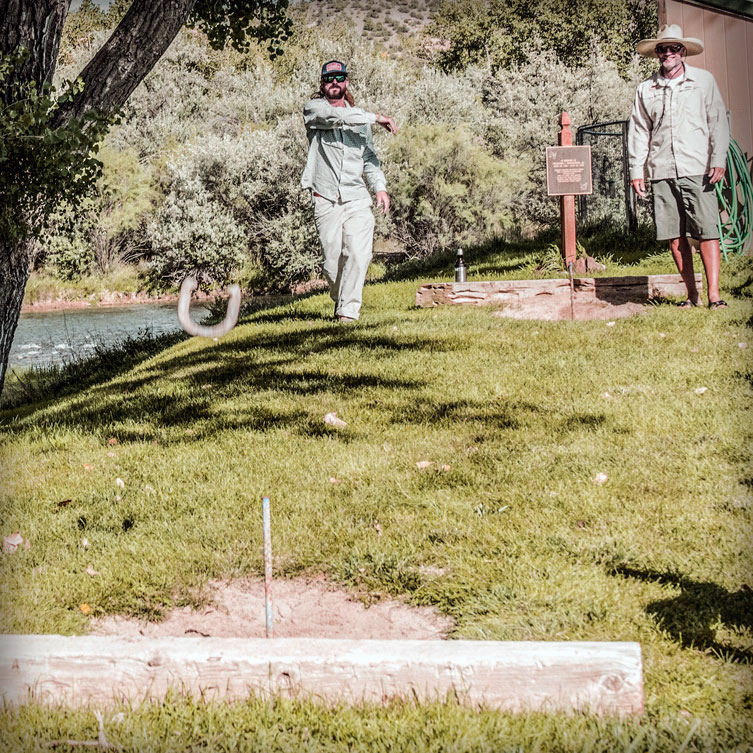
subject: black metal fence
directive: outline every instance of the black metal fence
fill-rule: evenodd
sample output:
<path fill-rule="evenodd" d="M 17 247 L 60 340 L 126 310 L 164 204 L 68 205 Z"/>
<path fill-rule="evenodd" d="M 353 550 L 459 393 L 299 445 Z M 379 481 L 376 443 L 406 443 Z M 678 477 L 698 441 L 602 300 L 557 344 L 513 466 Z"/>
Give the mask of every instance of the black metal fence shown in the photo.
<path fill-rule="evenodd" d="M 579 218 L 581 223 L 604 220 L 616 222 L 624 221 L 630 233 L 638 229 L 638 211 L 636 196 L 631 187 L 629 172 L 627 146 L 628 120 L 592 124 L 579 127 L 576 133 L 576 144 L 591 146 L 592 161 L 593 193 L 589 195 L 582 195 L 578 197 Z"/>

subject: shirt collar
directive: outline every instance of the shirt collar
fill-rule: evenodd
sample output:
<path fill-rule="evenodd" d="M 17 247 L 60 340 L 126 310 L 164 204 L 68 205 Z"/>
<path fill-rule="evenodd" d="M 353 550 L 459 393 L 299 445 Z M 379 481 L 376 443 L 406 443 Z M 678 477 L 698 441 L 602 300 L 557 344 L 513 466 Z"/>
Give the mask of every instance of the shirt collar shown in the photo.
<path fill-rule="evenodd" d="M 681 77 L 679 78 L 679 82 L 695 80 L 695 69 L 684 62 L 684 71 Z M 664 87 L 668 85 L 670 80 L 664 78 L 661 73 L 661 69 L 652 76 L 654 87 Z"/>

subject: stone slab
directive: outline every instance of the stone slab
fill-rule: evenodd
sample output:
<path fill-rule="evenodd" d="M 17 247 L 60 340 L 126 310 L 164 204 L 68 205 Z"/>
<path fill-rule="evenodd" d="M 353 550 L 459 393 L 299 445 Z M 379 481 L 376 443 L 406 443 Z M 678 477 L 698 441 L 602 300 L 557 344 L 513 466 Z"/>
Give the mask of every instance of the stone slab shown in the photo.
<path fill-rule="evenodd" d="M 513 318 L 537 318 L 550 319 L 569 318 L 570 286 L 568 278 L 542 279 L 427 283 L 420 286 L 416 293 L 415 304 L 419 307 L 432 307 L 442 305 L 467 305 L 494 306 L 507 311 Z M 653 299 L 686 297 L 686 289 L 679 274 L 612 277 L 594 278 L 584 277 L 574 278 L 574 301 L 576 307 L 593 304 L 618 307 L 628 304 L 645 305 Z M 697 284 L 700 288 L 702 280 L 699 273 L 695 275 Z"/>

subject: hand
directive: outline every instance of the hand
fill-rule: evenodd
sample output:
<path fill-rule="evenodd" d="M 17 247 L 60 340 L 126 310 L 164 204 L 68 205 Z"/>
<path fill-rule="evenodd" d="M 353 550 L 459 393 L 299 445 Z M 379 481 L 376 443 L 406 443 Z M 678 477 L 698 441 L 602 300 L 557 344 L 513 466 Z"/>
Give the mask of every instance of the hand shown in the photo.
<path fill-rule="evenodd" d="M 376 194 L 376 202 L 378 210 L 381 206 L 381 213 L 385 215 L 388 211 L 390 206 L 390 200 L 388 195 L 386 191 L 378 191 Z"/>
<path fill-rule="evenodd" d="M 639 178 L 631 181 L 633 189 L 641 198 L 645 199 L 647 195 L 645 186 L 645 182 L 643 178 Z"/>
<path fill-rule="evenodd" d="M 375 122 L 379 125 L 383 127 L 394 135 L 396 135 L 397 131 L 396 125 L 394 119 L 390 117 L 381 115 L 377 113 Z"/>
<path fill-rule="evenodd" d="M 725 168 L 721 167 L 712 167 L 708 173 L 709 183 L 713 185 L 720 181 L 724 178 L 725 172 Z"/>

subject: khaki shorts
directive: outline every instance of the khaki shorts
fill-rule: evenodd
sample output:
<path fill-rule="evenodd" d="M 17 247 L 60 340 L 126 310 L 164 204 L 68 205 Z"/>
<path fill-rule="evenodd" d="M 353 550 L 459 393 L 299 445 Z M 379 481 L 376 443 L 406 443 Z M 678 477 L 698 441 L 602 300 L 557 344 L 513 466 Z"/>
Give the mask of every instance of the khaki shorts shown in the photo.
<path fill-rule="evenodd" d="M 719 239 L 718 223 L 719 213 L 715 186 L 709 183 L 705 175 L 666 179 L 652 182 L 655 221 L 657 233 L 657 240 L 667 240 L 686 236 L 702 240 Z"/>

